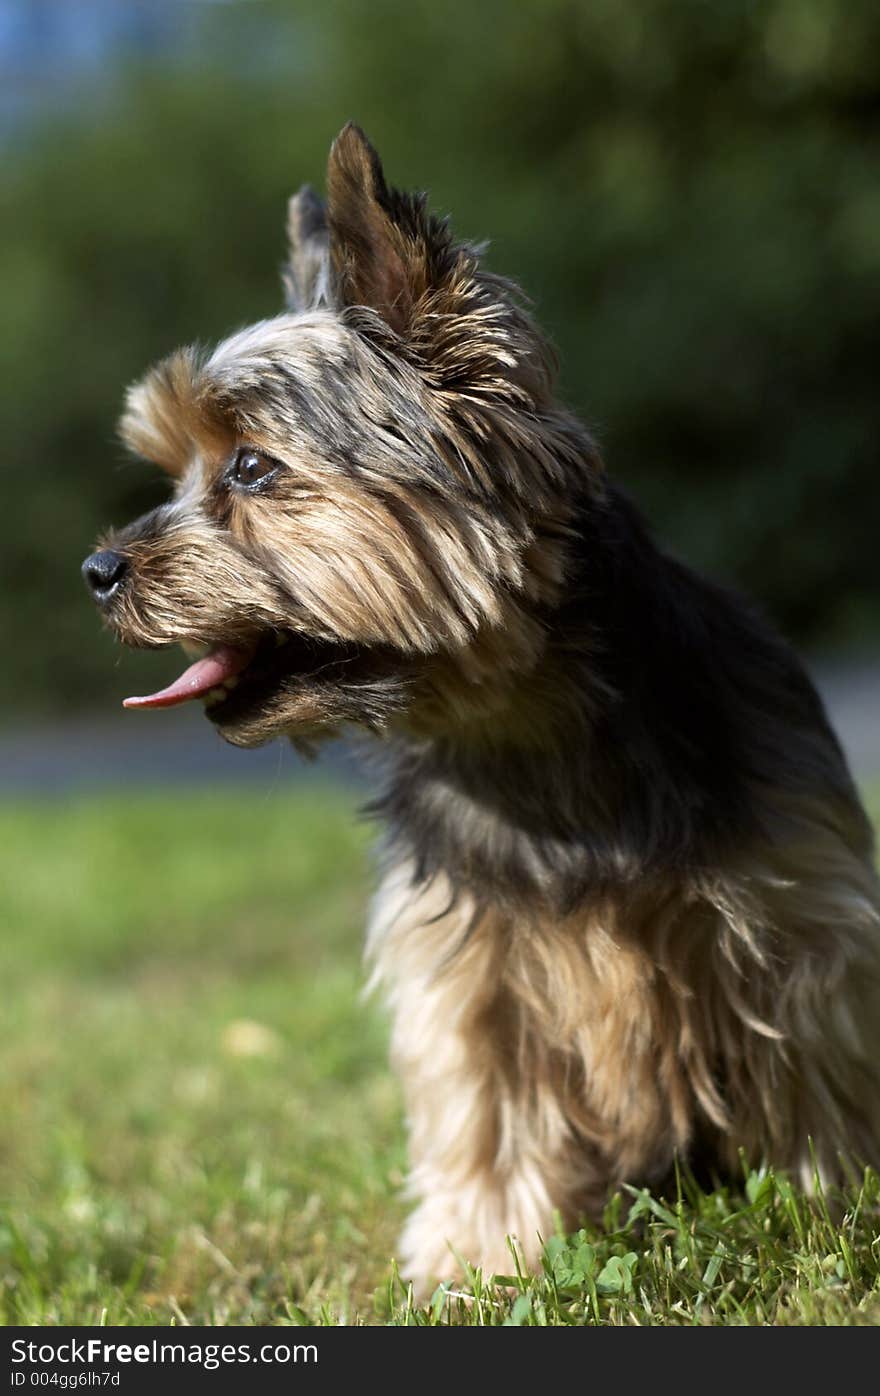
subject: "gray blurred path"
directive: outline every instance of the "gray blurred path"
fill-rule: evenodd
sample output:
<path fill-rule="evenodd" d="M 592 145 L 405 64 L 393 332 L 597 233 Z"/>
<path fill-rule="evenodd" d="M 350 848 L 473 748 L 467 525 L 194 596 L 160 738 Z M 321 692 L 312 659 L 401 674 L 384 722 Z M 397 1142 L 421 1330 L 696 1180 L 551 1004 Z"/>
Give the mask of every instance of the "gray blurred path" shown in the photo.
<path fill-rule="evenodd" d="M 813 669 L 813 676 L 825 701 L 829 715 L 843 745 L 854 774 L 861 783 L 880 778 L 880 658 L 868 660 L 820 664 Z"/>
<path fill-rule="evenodd" d="M 0 795 L 14 792 L 44 794 L 107 786 L 253 782 L 264 787 L 328 778 L 352 785 L 360 784 L 356 760 L 342 743 L 328 747 L 317 763 L 304 763 L 285 742 L 245 752 L 226 745 L 206 722 L 200 710 L 183 709 L 172 714 L 122 713 L 0 732 Z M 880 777 L 880 658 L 870 660 L 818 663 L 813 671 L 857 778 L 864 782 Z"/>
<path fill-rule="evenodd" d="M 316 762 L 303 761 L 287 742 L 279 742 L 247 752 L 227 745 L 206 721 L 200 708 L 164 714 L 113 714 L 105 719 L 83 718 L 0 733 L 0 794 L 19 793 L 49 794 L 107 786 L 227 783 L 256 783 L 264 788 L 311 780 L 332 778 L 347 785 L 357 783 L 357 764 L 344 744 L 330 744 Z"/>

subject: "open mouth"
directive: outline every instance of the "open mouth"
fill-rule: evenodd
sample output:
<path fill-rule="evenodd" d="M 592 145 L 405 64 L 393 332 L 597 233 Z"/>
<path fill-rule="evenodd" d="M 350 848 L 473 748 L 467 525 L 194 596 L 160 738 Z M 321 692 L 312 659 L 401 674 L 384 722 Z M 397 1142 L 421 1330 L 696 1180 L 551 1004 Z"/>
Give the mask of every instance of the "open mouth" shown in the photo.
<path fill-rule="evenodd" d="M 183 648 L 195 659 L 171 684 L 151 694 L 126 698 L 122 705 L 127 708 L 161 708 L 175 706 L 201 698 L 212 721 L 233 720 L 251 708 L 264 702 L 283 685 L 318 677 L 330 679 L 340 666 L 348 667 L 363 652 L 357 645 L 319 640 L 288 632 L 268 632 L 256 642 L 238 646 L 219 644 L 211 646 L 183 641 Z"/>

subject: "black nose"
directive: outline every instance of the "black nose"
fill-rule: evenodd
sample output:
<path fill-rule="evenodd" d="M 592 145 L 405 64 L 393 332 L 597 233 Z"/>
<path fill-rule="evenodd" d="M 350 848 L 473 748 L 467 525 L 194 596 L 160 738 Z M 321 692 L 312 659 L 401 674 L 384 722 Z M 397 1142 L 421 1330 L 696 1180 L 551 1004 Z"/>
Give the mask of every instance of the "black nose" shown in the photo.
<path fill-rule="evenodd" d="M 96 601 L 102 603 L 107 601 L 112 597 L 125 575 L 128 567 L 127 561 L 123 555 L 113 550 L 106 549 L 97 552 L 86 559 L 82 566 L 82 574 Z"/>

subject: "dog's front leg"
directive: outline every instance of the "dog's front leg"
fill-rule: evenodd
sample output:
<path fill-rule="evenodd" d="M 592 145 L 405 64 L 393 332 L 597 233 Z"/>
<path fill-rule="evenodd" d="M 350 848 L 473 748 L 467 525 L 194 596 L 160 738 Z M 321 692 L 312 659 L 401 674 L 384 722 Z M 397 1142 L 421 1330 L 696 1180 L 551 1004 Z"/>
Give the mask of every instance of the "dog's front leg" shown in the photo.
<path fill-rule="evenodd" d="M 467 897 L 451 898 L 449 886 L 436 877 L 428 886 L 415 887 L 408 868 L 399 868 L 387 877 L 375 902 L 368 946 L 376 980 L 382 983 L 393 1012 L 392 1056 L 406 1095 L 411 1168 L 408 1192 L 418 1202 L 403 1231 L 400 1255 L 403 1273 L 424 1292 L 431 1282 L 461 1273 L 461 1260 L 480 1266 L 485 1273 L 510 1273 L 513 1263 L 506 1238 L 513 1235 L 526 1259 L 534 1264 L 553 1225 L 555 1209 L 571 1220 L 580 1206 L 585 1162 L 567 1124 L 561 1092 L 554 1088 L 553 1075 L 529 1048 L 514 1001 L 504 988 L 504 958 L 509 937 L 490 911 L 478 911 Z"/>

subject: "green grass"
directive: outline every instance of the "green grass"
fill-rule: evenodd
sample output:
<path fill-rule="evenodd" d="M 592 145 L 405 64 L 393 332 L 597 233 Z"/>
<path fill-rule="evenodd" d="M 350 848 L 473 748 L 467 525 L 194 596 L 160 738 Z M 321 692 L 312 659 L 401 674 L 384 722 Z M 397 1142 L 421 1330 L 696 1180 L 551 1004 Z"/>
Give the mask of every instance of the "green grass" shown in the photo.
<path fill-rule="evenodd" d="M 665 1204 L 642 1193 L 613 1199 L 603 1229 L 550 1239 L 542 1273 L 518 1273 L 514 1255 L 505 1286 L 471 1274 L 472 1303 L 440 1290 L 430 1305 L 416 1307 L 392 1267 L 405 1155 L 399 1097 L 386 1065 L 386 1031 L 379 1006 L 361 1001 L 360 937 L 369 885 L 368 836 L 341 795 L 311 787 L 294 794 L 165 792 L 0 806 L 0 965 L 4 984 L 0 1091 L 0 1321 L 6 1324 L 180 1323 L 779 1324 L 880 1322 L 880 1186 L 872 1174 L 834 1216 L 775 1177 L 752 1175 L 743 1193 L 689 1191 Z"/>

